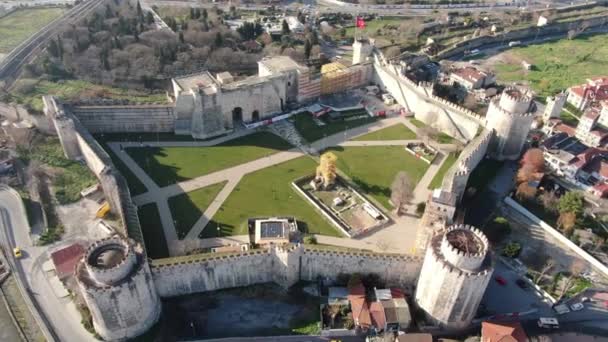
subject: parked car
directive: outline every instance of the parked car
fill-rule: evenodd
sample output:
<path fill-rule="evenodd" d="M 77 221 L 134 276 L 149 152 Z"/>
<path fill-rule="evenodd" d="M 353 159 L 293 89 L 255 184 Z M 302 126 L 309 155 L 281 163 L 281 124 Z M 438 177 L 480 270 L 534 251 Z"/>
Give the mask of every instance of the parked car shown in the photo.
<path fill-rule="evenodd" d="M 583 309 L 584 309 L 584 305 L 582 303 L 578 302 L 579 303 L 575 303 L 569 306 L 572 311 L 579 311 Z"/>
<path fill-rule="evenodd" d="M 517 286 L 521 288 L 522 289 L 527 289 L 528 287 L 528 285 L 526 281 L 522 279 L 517 279 L 516 282 Z"/>
<path fill-rule="evenodd" d="M 592 299 L 588 297 L 582 297 L 581 300 L 582 303 L 588 302 L 592 302 Z"/>
<path fill-rule="evenodd" d="M 556 329 L 559 328 L 559 324 L 557 319 L 552 317 L 540 317 L 537 323 L 539 327 L 544 328 L 552 329 Z"/>
<path fill-rule="evenodd" d="M 503 286 L 507 284 L 507 281 L 501 276 L 496 276 L 495 279 L 495 281 L 499 284 Z"/>

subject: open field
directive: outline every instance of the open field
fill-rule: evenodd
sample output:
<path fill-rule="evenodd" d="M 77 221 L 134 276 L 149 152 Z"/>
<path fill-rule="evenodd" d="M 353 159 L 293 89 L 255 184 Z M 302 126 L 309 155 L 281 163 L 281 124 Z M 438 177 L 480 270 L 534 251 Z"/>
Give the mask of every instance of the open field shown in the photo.
<path fill-rule="evenodd" d="M 363 135 L 352 140 L 359 141 L 369 141 L 392 140 L 405 140 L 416 139 L 416 134 L 403 124 L 397 124 L 378 130 L 374 132 Z"/>
<path fill-rule="evenodd" d="M 227 182 L 223 182 L 215 184 L 170 198 L 168 201 L 178 238 L 182 239 L 186 236 L 193 226 L 202 215 L 206 209 L 211 203 Z"/>
<path fill-rule="evenodd" d="M 139 207 L 138 214 L 146 248 L 149 257 L 155 259 L 169 257 L 169 252 L 160 217 L 156 203 L 151 203 Z"/>
<path fill-rule="evenodd" d="M 66 10 L 63 8 L 33 8 L 31 9 L 20 9 L 0 19 L 0 53 L 8 53 L 22 42 L 45 26 L 59 16 Z"/>
<path fill-rule="evenodd" d="M 203 147 L 149 147 L 125 148 L 126 152 L 138 163 L 159 186 L 165 186 L 190 179 L 258 159 L 292 147 L 289 143 L 274 134 L 266 132 L 259 132 L 231 140 L 218 145 Z"/>
<path fill-rule="evenodd" d="M 429 184 L 428 189 L 431 190 L 441 187 L 442 182 L 444 177 L 446 173 L 454 164 L 458 158 L 458 154 L 450 153 L 445 160 Z"/>
<path fill-rule="evenodd" d="M 323 121 L 327 124 L 323 126 L 319 126 L 313 121 L 312 116 L 306 113 L 295 115 L 294 124 L 297 130 L 301 135 L 305 139 L 309 142 L 313 142 L 322 138 L 328 136 L 356 127 L 373 122 L 377 119 L 367 116 L 359 119 L 339 121 Z M 352 113 L 356 115 L 367 115 L 366 111 L 363 110 Z"/>
<path fill-rule="evenodd" d="M 53 82 L 44 80 L 38 81 L 30 79 L 23 79 L 15 82 L 15 91 L 11 94 L 15 101 L 25 105 L 36 111 L 42 112 L 43 108 L 42 95 L 53 95 L 68 102 L 76 102 L 80 99 L 99 98 L 121 100 L 127 100 L 131 103 L 166 103 L 167 99 L 165 93 L 151 93 L 143 91 L 133 90 L 104 86 L 81 80 L 67 80 L 59 82 Z"/>
<path fill-rule="evenodd" d="M 201 238 L 217 237 L 216 226 L 221 226 L 220 234 L 224 236 L 248 234 L 247 223 L 248 218 L 264 216 L 294 216 L 298 221 L 298 225 L 309 233 L 337 236 L 341 236 L 330 223 L 324 220 L 320 213 L 316 212 L 312 205 L 300 196 L 291 185 L 292 181 L 303 176 L 314 174 L 317 164 L 314 160 L 308 157 L 302 157 L 270 167 L 245 175 L 200 235 Z"/>
<path fill-rule="evenodd" d="M 595 76 L 602 76 L 607 74 L 606 65 L 608 65 L 608 35 L 583 36 L 572 40 L 565 39 L 540 45 L 534 45 L 512 49 L 496 57 L 501 60 L 492 66 L 497 74 L 498 81 L 504 83 L 518 82 L 523 81 L 527 82 L 537 95 L 543 97 L 557 93 L 573 85 L 583 83 L 587 78 Z M 533 64 L 533 69 L 529 71 L 524 71 L 520 64 L 524 60 Z"/>
<path fill-rule="evenodd" d="M 364 193 L 374 198 L 386 208 L 393 208 L 389 203 L 390 193 L 390 187 L 396 175 L 400 171 L 405 171 L 409 176 L 414 185 L 418 183 L 430 166 L 409 153 L 401 146 L 375 146 L 373 147 L 335 147 L 328 149 L 336 154 L 338 158 L 338 168 L 352 179 L 352 180 Z"/>

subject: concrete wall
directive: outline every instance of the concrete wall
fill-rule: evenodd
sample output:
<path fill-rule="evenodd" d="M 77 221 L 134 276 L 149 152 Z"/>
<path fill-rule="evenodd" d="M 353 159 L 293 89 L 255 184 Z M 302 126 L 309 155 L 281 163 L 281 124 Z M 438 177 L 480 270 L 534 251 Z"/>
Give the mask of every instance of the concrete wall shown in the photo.
<path fill-rule="evenodd" d="M 335 280 L 339 273 L 376 273 L 390 285 L 397 285 L 411 288 L 415 284 L 421 265 L 421 258 L 370 253 L 358 253 L 318 250 L 307 247 L 299 246 L 288 249 L 274 248 L 267 251 L 255 251 L 243 252 L 237 255 L 204 255 L 178 258 L 153 260 L 151 266 L 154 282 L 161 297 L 168 297 L 268 282 L 274 282 L 286 287 L 294 284 L 299 280 L 316 281 L 319 277 Z"/>
<path fill-rule="evenodd" d="M 107 133 L 112 132 L 173 132 L 175 125 L 175 118 L 173 106 L 157 105 L 133 105 L 131 106 L 72 106 L 71 111 L 90 132 L 95 133 L 103 132 Z"/>
<path fill-rule="evenodd" d="M 417 84 L 401 74 L 398 65 L 385 62 L 382 56 L 378 52 L 374 58 L 374 81 L 384 90 L 390 93 L 402 107 L 415 114 L 415 118 L 461 141 L 470 141 L 476 136 L 479 126 L 483 123 L 484 119 L 472 111 L 433 95 L 431 84 Z"/>
<path fill-rule="evenodd" d="M 605 25 L 608 21 L 608 16 L 599 16 L 591 18 L 584 19 L 563 23 L 555 23 L 540 27 L 533 27 L 503 32 L 493 36 L 483 36 L 456 43 L 451 47 L 440 52 L 433 57 L 437 60 L 439 60 L 451 57 L 455 55 L 461 54 L 466 50 L 470 50 L 475 49 L 487 44 L 499 43 L 520 40 L 533 37 L 561 33 L 566 34 L 569 30 L 579 28 L 583 23 L 589 28 Z"/>
<path fill-rule="evenodd" d="M 591 255 L 567 238 L 557 230 L 530 212 L 525 208 L 511 198 L 509 197 L 505 197 L 504 202 L 509 206 L 525 216 L 539 226 L 553 237 L 577 254 L 592 265 L 597 270 L 607 277 L 608 277 L 608 267 L 599 261 Z"/>

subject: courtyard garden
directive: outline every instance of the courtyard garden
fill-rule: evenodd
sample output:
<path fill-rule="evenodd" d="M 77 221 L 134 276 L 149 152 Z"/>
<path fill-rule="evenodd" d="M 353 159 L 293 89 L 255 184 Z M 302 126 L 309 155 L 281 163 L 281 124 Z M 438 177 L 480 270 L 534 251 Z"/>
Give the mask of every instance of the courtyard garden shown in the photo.
<path fill-rule="evenodd" d="M 608 63 L 608 35 L 582 36 L 572 40 L 564 39 L 558 41 L 524 47 L 515 48 L 506 52 L 502 62 L 494 65 L 497 77 L 503 83 L 519 82 L 523 80 L 527 81 L 534 92 L 541 97 L 553 95 L 570 87 L 584 82 L 587 78 L 606 75 L 605 67 Z M 524 60 L 535 66 L 529 71 L 523 70 L 520 63 Z"/>
<path fill-rule="evenodd" d="M 371 141 L 394 140 L 409 140 L 416 139 L 416 134 L 411 130 L 403 124 L 397 124 L 360 136 L 352 140 L 359 141 Z"/>
<path fill-rule="evenodd" d="M 309 113 L 302 113 L 294 116 L 294 124 L 296 129 L 304 139 L 305 139 L 309 142 L 313 142 L 325 137 L 350 129 L 376 121 L 377 119 L 369 116 L 365 110 L 361 109 L 342 113 L 341 117 L 333 120 L 328 118 L 329 114 L 325 114 L 323 118 L 314 119 Z"/>
<path fill-rule="evenodd" d="M 162 225 L 161 220 L 157 206 L 155 203 L 150 203 L 139 207 L 138 214 L 145 245 L 149 257 L 155 259 L 169 257 L 169 252 Z"/>
<path fill-rule="evenodd" d="M 213 184 L 206 187 L 170 198 L 168 202 L 175 225 L 178 238 L 182 239 L 186 236 L 193 226 L 202 215 L 206 209 L 211 203 L 227 182 L 220 182 L 222 183 Z"/>
<path fill-rule="evenodd" d="M 403 146 L 374 146 L 372 147 L 333 147 L 328 150 L 336 154 L 338 158 L 337 166 L 343 172 L 366 194 L 370 196 L 386 208 L 392 208 L 389 202 L 390 194 L 390 187 L 396 175 L 400 171 L 405 171 L 408 175 L 413 184 L 417 184 L 426 172 L 429 166 L 428 164 L 408 153 Z"/>
<path fill-rule="evenodd" d="M 315 161 L 308 157 L 301 157 L 245 175 L 200 235 L 201 238 L 208 238 L 217 237 L 218 233 L 216 228 L 220 226 L 219 235 L 223 236 L 248 234 L 247 221 L 250 217 L 279 216 L 294 216 L 298 221 L 298 226 L 303 228 L 307 233 L 334 236 L 342 235 L 328 222 L 303 198 L 296 192 L 291 183 L 298 178 L 313 174 L 317 165 Z"/>
<path fill-rule="evenodd" d="M 150 177 L 161 187 L 166 186 L 225 169 L 270 155 L 280 151 L 287 150 L 292 147 L 288 142 L 269 132 L 257 132 L 242 137 L 227 141 L 218 145 L 202 147 L 142 147 L 126 148 L 125 150 Z"/>

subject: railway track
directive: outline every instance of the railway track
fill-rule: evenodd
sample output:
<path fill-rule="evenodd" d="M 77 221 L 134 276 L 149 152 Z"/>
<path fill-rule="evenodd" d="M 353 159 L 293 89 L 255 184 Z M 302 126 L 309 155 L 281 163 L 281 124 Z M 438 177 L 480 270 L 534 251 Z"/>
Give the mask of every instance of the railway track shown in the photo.
<path fill-rule="evenodd" d="M 14 49 L 0 62 L 0 80 L 5 81 L 5 88 L 10 89 L 20 74 L 24 65 L 28 63 L 41 51 L 45 48 L 51 38 L 59 34 L 70 24 L 75 23 L 83 19 L 102 4 L 106 0 L 87 0 L 70 9 L 60 17 L 56 19 L 44 27 Z"/>

